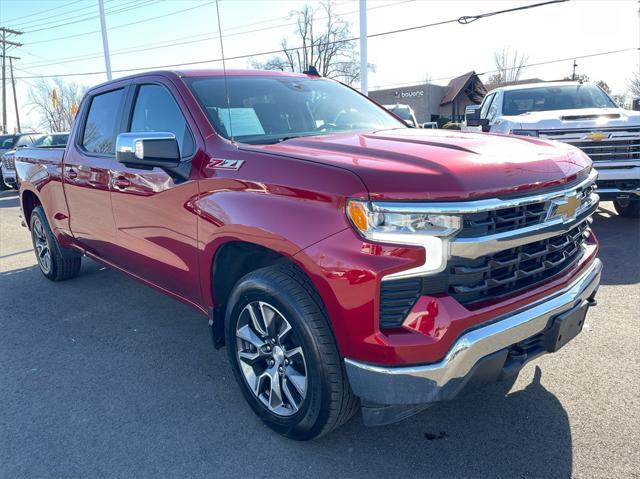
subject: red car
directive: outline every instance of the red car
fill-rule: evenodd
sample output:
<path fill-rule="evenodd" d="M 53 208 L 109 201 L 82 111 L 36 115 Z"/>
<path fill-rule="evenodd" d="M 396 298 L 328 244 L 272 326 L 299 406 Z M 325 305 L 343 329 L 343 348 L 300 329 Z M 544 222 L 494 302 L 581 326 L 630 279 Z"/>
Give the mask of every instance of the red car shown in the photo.
<path fill-rule="evenodd" d="M 515 376 L 525 363 L 544 353 L 556 351 L 580 332 L 588 307 L 593 304 L 602 268 L 589 220 L 598 203 L 590 159 L 573 146 L 536 139 L 409 128 L 383 108 L 346 86 L 313 75 L 250 71 L 149 72 L 93 87 L 82 102 L 66 149 L 22 149 L 15 155 L 23 217 L 31 232 L 40 270 L 54 281 L 77 277 L 83 254 L 121 271 L 197 309 L 209 319 L 216 348 L 224 345 L 243 394 L 252 409 L 273 429 L 293 439 L 310 439 L 333 430 L 361 408 L 367 425 L 397 421 L 436 401 L 453 398 L 468 387 Z"/>

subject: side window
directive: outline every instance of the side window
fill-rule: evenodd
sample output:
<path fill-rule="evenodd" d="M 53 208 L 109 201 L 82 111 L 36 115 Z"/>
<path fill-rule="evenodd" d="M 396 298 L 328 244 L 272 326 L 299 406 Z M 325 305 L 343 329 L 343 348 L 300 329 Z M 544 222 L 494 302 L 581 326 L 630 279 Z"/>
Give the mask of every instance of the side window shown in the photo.
<path fill-rule="evenodd" d="M 16 148 L 25 147 L 29 146 L 32 144 L 32 140 L 30 136 L 21 136 L 16 145 Z"/>
<path fill-rule="evenodd" d="M 181 158 L 192 156 L 195 148 L 193 137 L 179 107 L 170 93 L 166 88 L 160 85 L 146 84 L 139 87 L 134 107 L 129 132 L 169 132 L 174 134 L 179 145 Z"/>
<path fill-rule="evenodd" d="M 482 104 L 481 109 L 480 118 L 487 118 L 487 115 L 490 107 L 494 99 L 495 95 L 495 93 L 493 93 L 486 97 Z"/>
<path fill-rule="evenodd" d="M 487 113 L 487 118 L 491 121 L 494 119 L 497 113 L 498 106 L 499 100 L 499 94 L 495 94 Z"/>
<path fill-rule="evenodd" d="M 123 96 L 123 88 L 105 93 L 97 95 L 92 98 L 83 133 L 82 145 L 85 150 L 92 153 L 109 154 L 115 154 L 115 140 L 117 128 L 119 110 Z"/>

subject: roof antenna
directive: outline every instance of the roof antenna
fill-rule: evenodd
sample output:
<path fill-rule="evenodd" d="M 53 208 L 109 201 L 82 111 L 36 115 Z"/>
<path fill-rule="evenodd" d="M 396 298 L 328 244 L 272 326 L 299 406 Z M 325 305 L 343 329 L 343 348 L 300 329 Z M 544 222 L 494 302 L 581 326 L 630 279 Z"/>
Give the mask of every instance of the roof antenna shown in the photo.
<path fill-rule="evenodd" d="M 226 63 L 225 59 L 223 43 L 221 25 L 220 15 L 219 8 L 219 0 L 216 0 L 216 7 L 219 37 L 222 56 L 223 70 L 223 74 L 224 78 L 226 99 L 227 103 L 227 107 L 229 122 L 229 131 L 230 139 L 233 143 L 234 141 L 232 122 L 232 116 L 230 104 L 230 99 L 228 83 L 226 69 Z"/>
<path fill-rule="evenodd" d="M 319 77 L 321 76 L 318 71 L 316 67 L 312 65 L 310 65 L 307 70 L 303 71 L 303 74 Z"/>

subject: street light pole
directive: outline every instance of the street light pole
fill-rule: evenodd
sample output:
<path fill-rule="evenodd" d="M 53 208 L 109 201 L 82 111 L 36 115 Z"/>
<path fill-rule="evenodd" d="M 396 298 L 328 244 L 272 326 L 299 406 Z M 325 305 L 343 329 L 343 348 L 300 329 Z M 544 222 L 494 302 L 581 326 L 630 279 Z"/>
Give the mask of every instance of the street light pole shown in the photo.
<path fill-rule="evenodd" d="M 367 47 L 367 23 L 366 4 L 366 0 L 360 0 L 359 4 L 360 22 L 360 81 L 361 86 L 360 90 L 363 95 L 368 95 L 368 70 Z"/>
<path fill-rule="evenodd" d="M 107 32 L 106 21 L 105 17 L 104 4 L 103 0 L 98 0 L 99 6 L 101 28 L 103 45 L 103 51 L 105 59 L 105 63 L 107 75 L 107 80 L 112 80 L 112 72 L 111 68 L 108 41 Z"/>

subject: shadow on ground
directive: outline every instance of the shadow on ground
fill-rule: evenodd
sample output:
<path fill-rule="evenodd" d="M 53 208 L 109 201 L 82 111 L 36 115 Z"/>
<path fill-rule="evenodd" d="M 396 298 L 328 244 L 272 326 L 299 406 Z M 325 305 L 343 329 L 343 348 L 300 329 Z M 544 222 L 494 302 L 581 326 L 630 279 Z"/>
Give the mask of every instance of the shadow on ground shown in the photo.
<path fill-rule="evenodd" d="M 567 415 L 558 399 L 541 384 L 539 371 L 525 389 L 509 394 L 498 384 L 450 403 L 440 404 L 396 425 L 366 429 L 359 416 L 337 431 L 316 441 L 300 444 L 280 437 L 263 426 L 244 402 L 227 363 L 225 352 L 212 349 L 207 324 L 198 313 L 92 261 L 85 260 L 80 279 L 58 283 L 44 281 L 35 265 L 0 274 L 0 283 L 9 285 L 13 295 L 2 313 L 0 344 L 3 384 L 0 394 L 4 433 L 0 436 L 0 458 L 6 477 L 67 476 L 168 476 L 172 477 L 231 476 L 266 476 L 276 463 L 279 477 L 360 477 L 384 474 L 394 477 L 523 477 L 570 477 L 572 469 L 571 435 Z M 265 470 L 253 469 L 263 463 Z"/>
<path fill-rule="evenodd" d="M 19 196 L 17 190 L 7 190 L 5 191 L 0 191 L 0 208 L 10 208 L 19 206 Z"/>
<path fill-rule="evenodd" d="M 366 429 L 359 416 L 332 434 L 310 443 L 296 443 L 282 438 L 264 427 L 244 402 L 227 362 L 225 352 L 212 349 L 207 322 L 197 312 L 90 260 L 84 260 L 80 279 L 58 283 L 46 282 L 34 265 L 0 273 L 0 425 L 0 465 L 3 477 L 230 477 L 405 477 L 571 477 L 573 470 L 572 435 L 567 413 L 555 395 L 545 388 L 539 369 L 525 388 L 508 394 L 501 385 L 492 386 L 450 403 L 439 404 L 396 425 Z M 601 241 L 605 284 L 632 284 L 638 282 L 638 222 L 614 216 L 606 204 L 595 217 L 594 228 Z M 530 376 L 532 364 L 523 372 Z"/>
<path fill-rule="evenodd" d="M 592 227 L 600 243 L 600 256 L 604 264 L 602 279 L 602 284 L 635 284 L 640 283 L 640 220 L 632 218 L 627 218 L 617 215 L 612 203 L 606 202 L 601 204 L 593 219 Z"/>

